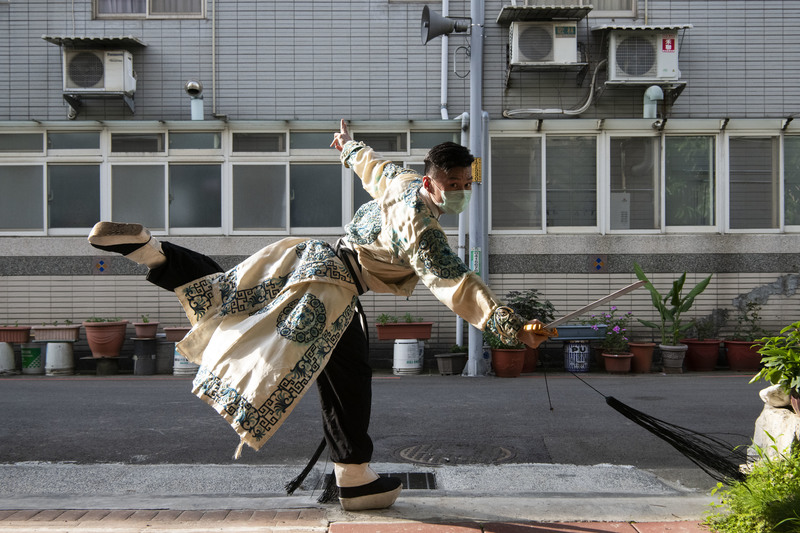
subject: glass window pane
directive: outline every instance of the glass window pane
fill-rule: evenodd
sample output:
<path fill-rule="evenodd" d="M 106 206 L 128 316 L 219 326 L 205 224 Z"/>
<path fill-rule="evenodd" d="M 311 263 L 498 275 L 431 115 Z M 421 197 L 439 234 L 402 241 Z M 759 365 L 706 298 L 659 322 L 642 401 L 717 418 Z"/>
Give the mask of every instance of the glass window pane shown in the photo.
<path fill-rule="evenodd" d="M 784 179 L 785 225 L 800 225 L 800 136 L 786 136 L 784 140 Z"/>
<path fill-rule="evenodd" d="M 100 146 L 100 132 L 48 132 L 48 149 L 55 150 L 64 149 L 92 149 L 97 150 Z"/>
<path fill-rule="evenodd" d="M 111 139 L 111 151 L 115 153 L 128 152 L 134 152 L 138 153 L 145 152 L 164 152 L 164 133 L 113 133 Z"/>
<path fill-rule="evenodd" d="M 660 205 L 659 190 L 659 162 L 660 158 L 659 137 L 631 137 L 629 138 L 612 138 L 610 150 L 610 227 L 615 230 L 634 229 L 658 229 L 660 225 L 659 209 Z"/>
<path fill-rule="evenodd" d="M 432 132 L 427 131 L 423 132 L 411 132 L 411 149 L 429 149 L 439 144 L 446 142 L 451 142 L 460 143 L 461 133 L 452 131 Z"/>
<path fill-rule="evenodd" d="M 668 136 L 665 140 L 665 207 L 666 225 L 671 226 L 677 225 L 686 226 L 707 226 L 716 224 L 715 210 L 715 142 L 712 136 L 692 136 L 688 137 Z"/>
<path fill-rule="evenodd" d="M 290 223 L 292 228 L 307 227 L 342 227 L 342 214 L 341 165 L 335 164 L 291 164 L 290 169 Z"/>
<path fill-rule="evenodd" d="M 0 230 L 40 230 L 44 229 L 42 204 L 43 194 L 42 166 L 0 166 L 0 219 Z"/>
<path fill-rule="evenodd" d="M 221 134 L 218 132 L 188 132 L 174 133 L 170 132 L 169 137 L 169 145 L 170 149 L 221 149 Z"/>
<path fill-rule="evenodd" d="M 49 228 L 91 228 L 100 218 L 100 165 L 48 165 Z"/>
<path fill-rule="evenodd" d="M 492 139 L 491 148 L 491 175 L 493 180 L 491 197 L 492 213 L 492 228 L 496 230 L 521 228 L 540 229 L 542 204 L 541 185 L 541 139 L 533 137 L 497 137 Z"/>
<path fill-rule="evenodd" d="M 285 152 L 285 134 L 281 133 L 233 133 L 233 152 Z"/>
<path fill-rule="evenodd" d="M 407 137 L 405 132 L 401 133 L 382 133 L 364 132 L 355 134 L 354 139 L 363 142 L 374 150 L 379 153 L 386 152 L 406 151 Z"/>
<path fill-rule="evenodd" d="M 364 204 L 374 199 L 370 195 L 364 188 L 360 178 L 353 173 L 353 214 Z"/>
<path fill-rule="evenodd" d="M 112 170 L 112 219 L 121 222 L 138 222 L 151 229 L 158 230 L 165 230 L 165 168 L 161 165 L 142 165 L 133 166 L 113 165 Z"/>
<path fill-rule="evenodd" d="M 761 229 L 778 227 L 777 202 L 778 185 L 777 180 L 778 138 L 764 138 L 731 138 L 729 146 L 730 158 L 730 190 L 729 194 L 730 224 L 731 229 Z"/>
<path fill-rule="evenodd" d="M 330 145 L 333 139 L 333 132 L 290 132 L 290 149 L 330 149 Z"/>
<path fill-rule="evenodd" d="M 214 164 L 200 165 L 178 164 L 170 164 L 169 169 L 169 223 L 171 228 L 221 228 L 221 166 Z"/>
<path fill-rule="evenodd" d="M 201 0 L 151 0 L 151 14 L 202 14 L 202 5 Z"/>
<path fill-rule="evenodd" d="M 555 227 L 590 226 L 597 226 L 597 200 L 596 137 L 556 137 L 548 136 L 546 143 L 547 156 L 546 169 L 547 203 L 547 225 Z"/>
<path fill-rule="evenodd" d="M 19 134 L 13 133 L 5 134 L 0 134 L 0 153 L 5 152 L 43 152 L 43 134 L 39 133 L 31 134 Z"/>
<path fill-rule="evenodd" d="M 285 229 L 286 201 L 286 167 L 282 165 L 234 165 L 233 170 L 233 226 L 235 230 L 276 230 Z"/>
<path fill-rule="evenodd" d="M 98 14 L 144 14 L 146 11 L 146 0 L 97 0 L 97 10 Z"/>

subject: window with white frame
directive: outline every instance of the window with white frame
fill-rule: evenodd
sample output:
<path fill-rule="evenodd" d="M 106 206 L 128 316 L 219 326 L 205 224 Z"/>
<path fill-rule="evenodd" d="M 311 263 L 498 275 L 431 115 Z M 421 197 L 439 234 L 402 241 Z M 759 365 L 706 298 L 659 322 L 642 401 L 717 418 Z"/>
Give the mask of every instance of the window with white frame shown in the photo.
<path fill-rule="evenodd" d="M 12 165 L 0 166 L 0 220 L 0 231 L 42 231 L 44 227 L 43 199 L 44 195 L 43 186 L 43 166 L 39 165 Z"/>
<path fill-rule="evenodd" d="M 200 18 L 204 16 L 205 0 L 94 0 L 95 13 L 98 18 Z"/>
<path fill-rule="evenodd" d="M 611 137 L 610 142 L 610 178 L 609 213 L 611 230 L 652 230 L 660 228 L 660 188 L 659 183 L 660 169 L 660 137 Z"/>
<path fill-rule="evenodd" d="M 139 222 L 152 230 L 161 231 L 166 230 L 165 176 L 165 165 L 161 164 L 128 165 L 114 164 L 111 168 L 111 219 L 119 221 Z"/>
<path fill-rule="evenodd" d="M 716 200 L 715 156 L 715 136 L 666 136 L 664 141 L 665 177 L 665 222 L 667 226 L 713 226 L 717 223 L 715 210 Z"/>
<path fill-rule="evenodd" d="M 554 136 L 548 135 L 545 142 L 546 150 L 546 210 L 548 227 L 597 227 L 597 141 L 595 136 Z"/>
<path fill-rule="evenodd" d="M 342 228 L 342 189 L 341 164 L 291 163 L 290 168 L 290 225 L 292 229 L 315 228 Z"/>
<path fill-rule="evenodd" d="M 784 137 L 784 224 L 788 226 L 800 226 L 800 136 L 793 135 Z"/>
<path fill-rule="evenodd" d="M 55 229 L 91 228 L 100 218 L 100 165 L 94 164 L 52 164 L 47 165 L 48 181 L 47 199 L 48 209 L 48 227 Z"/>
<path fill-rule="evenodd" d="M 491 174 L 492 178 L 491 193 L 491 223 L 493 230 L 542 229 L 542 150 L 540 137 L 493 137 L 491 141 Z"/>
<path fill-rule="evenodd" d="M 287 169 L 286 164 L 234 164 L 232 168 L 232 215 L 234 231 L 286 231 L 287 193 L 286 177 Z"/>
<path fill-rule="evenodd" d="M 729 196 L 728 200 L 729 216 L 729 225 L 731 229 L 770 229 L 777 228 L 779 224 L 778 180 L 779 160 L 779 137 L 730 137 L 729 142 Z"/>
<path fill-rule="evenodd" d="M 178 229 L 183 228 L 222 228 L 222 197 L 221 164 L 209 164 L 171 163 L 168 168 L 169 173 L 168 184 L 169 227 Z"/>

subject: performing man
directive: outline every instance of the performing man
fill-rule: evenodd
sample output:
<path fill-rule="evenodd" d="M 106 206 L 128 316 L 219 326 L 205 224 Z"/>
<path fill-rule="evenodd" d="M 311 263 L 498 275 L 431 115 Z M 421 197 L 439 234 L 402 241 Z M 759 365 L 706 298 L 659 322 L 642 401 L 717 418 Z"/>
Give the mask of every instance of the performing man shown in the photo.
<path fill-rule="evenodd" d="M 193 327 L 176 348 L 190 361 L 200 365 L 192 391 L 221 414 L 241 437 L 237 455 L 245 443 L 257 450 L 274 434 L 312 383 L 316 380 L 321 402 L 325 439 L 329 447 L 342 507 L 346 510 L 386 508 L 394 503 L 402 487 L 399 479 L 378 476 L 369 466 L 374 448 L 368 433 L 371 404 L 371 383 L 366 322 L 357 297 L 368 290 L 409 297 L 420 279 L 440 301 L 475 327 L 492 332 L 508 343 L 519 340 L 534 348 L 548 338 L 537 330 L 523 330 L 524 320 L 499 301 L 490 289 L 454 254 L 437 219 L 443 213 L 458 213 L 468 205 L 471 190 L 473 157 L 465 147 L 449 142 L 432 147 L 425 159 L 424 176 L 379 158 L 370 148 L 351 139 L 344 119 L 330 146 L 339 150 L 342 163 L 355 171 L 373 200 L 363 205 L 345 229 L 346 235 L 334 245 L 322 241 L 289 237 L 264 248 L 226 272 L 209 257 L 167 242 L 160 243 L 142 225 L 99 221 L 87 238 L 94 247 L 118 253 L 149 268 L 148 281 L 176 293 Z"/>

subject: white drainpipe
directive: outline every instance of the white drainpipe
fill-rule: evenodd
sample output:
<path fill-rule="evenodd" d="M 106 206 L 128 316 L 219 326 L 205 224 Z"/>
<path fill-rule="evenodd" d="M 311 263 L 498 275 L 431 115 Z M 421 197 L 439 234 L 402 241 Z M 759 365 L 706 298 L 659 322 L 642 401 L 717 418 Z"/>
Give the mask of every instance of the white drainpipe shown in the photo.
<path fill-rule="evenodd" d="M 662 88 L 656 85 L 651 86 L 645 91 L 643 99 L 643 118 L 657 118 L 657 101 L 662 101 L 664 98 L 664 94 Z"/>
<path fill-rule="evenodd" d="M 444 121 L 449 119 L 448 106 L 448 77 L 449 41 L 448 35 L 444 34 L 441 38 L 441 57 L 440 90 L 441 112 L 441 117 Z M 442 15 L 446 18 L 449 14 L 449 0 L 442 0 Z"/>

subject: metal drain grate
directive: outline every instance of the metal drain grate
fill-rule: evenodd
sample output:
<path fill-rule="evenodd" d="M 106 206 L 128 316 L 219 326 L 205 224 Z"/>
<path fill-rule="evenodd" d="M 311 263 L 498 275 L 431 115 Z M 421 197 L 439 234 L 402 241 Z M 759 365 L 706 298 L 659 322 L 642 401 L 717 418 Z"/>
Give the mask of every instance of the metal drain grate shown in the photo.
<path fill-rule="evenodd" d="M 431 472 L 405 472 L 401 473 L 378 473 L 382 477 L 393 477 L 398 478 L 402 481 L 404 489 L 417 490 L 436 490 L 436 483 L 435 474 Z M 336 484 L 333 478 L 333 474 L 326 474 L 324 477 L 324 482 L 323 486 L 327 486 L 330 483 Z"/>
<path fill-rule="evenodd" d="M 440 465 L 445 464 L 451 465 L 476 464 L 498 464 L 506 462 L 517 455 L 511 449 L 495 446 L 472 445 L 459 443 L 432 443 L 415 445 L 398 450 L 396 454 L 404 460 L 416 463 L 429 465 L 434 464 Z"/>

